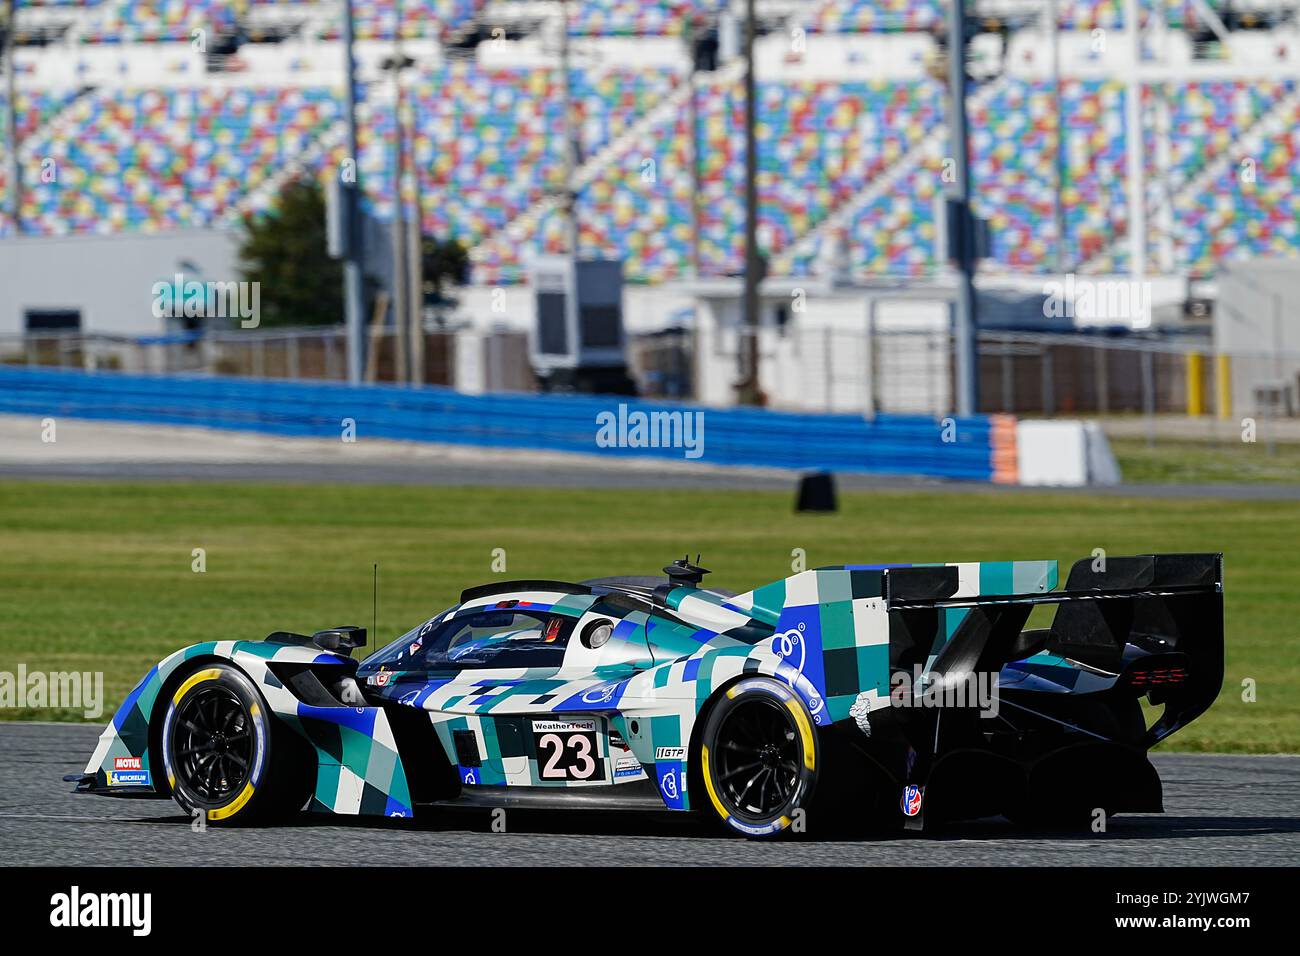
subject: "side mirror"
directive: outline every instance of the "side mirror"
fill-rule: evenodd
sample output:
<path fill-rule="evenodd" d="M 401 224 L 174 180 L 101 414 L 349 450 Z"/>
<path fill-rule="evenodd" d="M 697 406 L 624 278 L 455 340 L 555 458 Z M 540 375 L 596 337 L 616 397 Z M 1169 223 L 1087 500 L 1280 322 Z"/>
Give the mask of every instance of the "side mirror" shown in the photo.
<path fill-rule="evenodd" d="M 364 647 L 367 641 L 367 631 L 364 627 L 350 626 L 342 626 L 316 632 L 311 637 L 312 643 L 323 650 L 334 652 L 342 651 L 349 655 L 352 649 Z"/>

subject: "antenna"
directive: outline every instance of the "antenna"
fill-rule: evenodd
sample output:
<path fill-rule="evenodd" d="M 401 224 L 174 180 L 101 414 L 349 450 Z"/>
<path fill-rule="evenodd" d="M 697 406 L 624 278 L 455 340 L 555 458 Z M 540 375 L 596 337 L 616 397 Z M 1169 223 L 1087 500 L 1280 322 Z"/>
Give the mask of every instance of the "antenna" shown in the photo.
<path fill-rule="evenodd" d="M 378 565 L 376 561 L 372 568 L 372 631 L 373 632 L 375 644 L 371 646 L 378 646 L 377 615 L 377 593 Z"/>

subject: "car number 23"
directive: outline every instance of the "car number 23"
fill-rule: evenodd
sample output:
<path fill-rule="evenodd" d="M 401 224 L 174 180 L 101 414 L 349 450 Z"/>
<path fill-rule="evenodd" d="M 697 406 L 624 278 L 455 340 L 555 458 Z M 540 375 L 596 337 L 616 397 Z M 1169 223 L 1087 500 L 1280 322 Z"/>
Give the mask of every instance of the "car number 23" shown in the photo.
<path fill-rule="evenodd" d="M 535 721 L 533 727 L 539 777 L 543 780 L 563 780 L 586 781 L 603 779 L 603 757 L 599 754 L 597 729 L 593 720 L 572 721 Z"/>

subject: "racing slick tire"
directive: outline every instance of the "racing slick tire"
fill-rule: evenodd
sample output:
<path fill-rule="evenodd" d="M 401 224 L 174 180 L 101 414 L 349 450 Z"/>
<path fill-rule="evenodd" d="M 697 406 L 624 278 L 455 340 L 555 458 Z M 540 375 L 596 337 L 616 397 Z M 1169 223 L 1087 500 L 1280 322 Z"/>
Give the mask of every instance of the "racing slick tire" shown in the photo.
<path fill-rule="evenodd" d="M 168 785 L 175 801 L 192 819 L 201 817 L 206 825 L 240 825 L 265 822 L 287 810 L 300 808 L 305 800 L 300 749 L 277 724 L 261 694 L 244 673 L 229 663 L 213 662 L 198 666 L 178 684 L 166 706 L 161 735 L 161 752 Z"/>
<path fill-rule="evenodd" d="M 693 761 L 709 800 L 703 812 L 750 838 L 769 838 L 785 832 L 810 804 L 820 770 L 816 727 L 802 700 L 786 685 L 769 677 L 744 678 L 727 689 L 708 712 Z"/>

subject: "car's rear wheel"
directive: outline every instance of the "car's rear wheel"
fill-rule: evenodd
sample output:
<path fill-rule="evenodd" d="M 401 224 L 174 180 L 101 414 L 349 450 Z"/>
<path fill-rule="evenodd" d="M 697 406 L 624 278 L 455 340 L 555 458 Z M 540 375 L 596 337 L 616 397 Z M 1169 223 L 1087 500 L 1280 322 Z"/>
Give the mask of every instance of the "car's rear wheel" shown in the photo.
<path fill-rule="evenodd" d="M 177 687 L 166 709 L 161 742 L 166 774 L 174 800 L 191 816 L 201 815 L 208 824 L 244 824 L 262 818 L 276 804 L 270 771 L 273 745 L 272 719 L 258 690 L 241 671 L 229 664 L 212 663 L 190 673 Z"/>
<path fill-rule="evenodd" d="M 698 764 L 712 810 L 720 821 L 750 837 L 771 837 L 787 829 L 808 806 L 817 778 L 817 739 L 812 719 L 802 701 L 787 686 L 767 677 L 747 678 L 730 687 L 709 711 L 699 743 Z"/>

